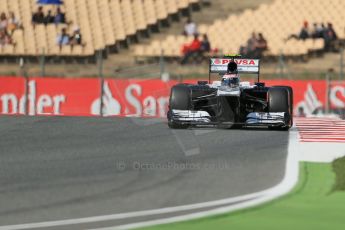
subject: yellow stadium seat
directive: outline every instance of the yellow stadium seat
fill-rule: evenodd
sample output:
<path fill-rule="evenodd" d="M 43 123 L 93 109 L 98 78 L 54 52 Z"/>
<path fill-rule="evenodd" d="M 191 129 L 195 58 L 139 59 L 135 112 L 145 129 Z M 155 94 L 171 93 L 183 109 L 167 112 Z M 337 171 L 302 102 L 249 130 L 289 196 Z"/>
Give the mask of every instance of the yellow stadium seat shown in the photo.
<path fill-rule="evenodd" d="M 162 20 L 166 18 L 167 18 L 168 14 L 167 9 L 165 5 L 165 2 L 161 0 L 159 0 L 154 2 L 155 6 L 157 19 Z"/>
<path fill-rule="evenodd" d="M 178 12 L 178 7 L 175 0 L 165 0 L 165 4 L 167 9 L 168 14 L 174 14 Z"/>
<path fill-rule="evenodd" d="M 144 5 L 142 0 L 133 0 L 133 5 L 132 3 L 133 9 L 133 15 L 135 26 L 137 30 L 142 30 L 146 29 L 148 24 L 145 17 Z"/>
<path fill-rule="evenodd" d="M 64 56 L 68 56 L 71 55 L 72 51 L 71 46 L 69 45 L 64 45 L 66 46 L 62 46 L 60 52 L 60 54 Z"/>
<path fill-rule="evenodd" d="M 2 46 L 2 54 L 9 55 L 13 55 L 14 53 L 14 49 L 15 51 L 14 45 L 7 44 L 7 45 Z"/>
<path fill-rule="evenodd" d="M 157 18 L 153 0 L 145 0 L 144 2 L 144 6 L 145 16 L 149 25 L 153 25 L 153 24 L 157 23 Z"/>

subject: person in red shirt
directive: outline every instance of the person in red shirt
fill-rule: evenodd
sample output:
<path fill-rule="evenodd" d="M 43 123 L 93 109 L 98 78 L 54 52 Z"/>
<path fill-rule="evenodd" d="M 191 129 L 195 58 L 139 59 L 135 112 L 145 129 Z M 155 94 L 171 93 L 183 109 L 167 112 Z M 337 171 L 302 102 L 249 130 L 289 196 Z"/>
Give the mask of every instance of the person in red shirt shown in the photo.
<path fill-rule="evenodd" d="M 201 46 L 201 41 L 199 40 L 197 35 L 195 35 L 193 40 L 190 45 L 189 48 L 190 51 L 199 51 Z"/>
<path fill-rule="evenodd" d="M 197 54 L 200 52 L 201 45 L 201 41 L 199 40 L 198 35 L 194 35 L 194 37 L 193 41 L 189 44 L 183 46 L 182 48 L 182 52 L 184 56 L 181 62 L 182 65 L 187 63 L 188 60 L 192 55 Z"/>

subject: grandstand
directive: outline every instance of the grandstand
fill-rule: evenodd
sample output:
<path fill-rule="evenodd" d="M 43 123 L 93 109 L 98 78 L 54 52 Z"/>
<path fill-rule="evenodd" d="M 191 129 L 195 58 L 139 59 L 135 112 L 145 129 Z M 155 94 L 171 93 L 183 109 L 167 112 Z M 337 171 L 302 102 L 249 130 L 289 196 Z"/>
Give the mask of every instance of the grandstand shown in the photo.
<path fill-rule="evenodd" d="M 14 44 L 8 44 L 0 47 L 0 55 L 5 57 L 18 56 L 30 56 L 34 57 L 43 53 L 47 56 L 60 56 L 89 57 L 94 55 L 97 50 L 112 50 L 122 43 L 128 44 L 131 38 L 135 37 L 143 31 L 148 32 L 154 26 L 159 27 L 160 23 L 172 15 L 178 14 L 183 10 L 187 9 L 193 4 L 197 4 L 199 0 L 101 0 L 64 0 L 64 5 L 61 6 L 62 10 L 66 14 L 67 24 L 50 24 L 46 25 L 42 24 L 32 25 L 31 20 L 32 14 L 38 9 L 37 0 L 0 0 L 0 12 L 7 13 L 13 11 L 23 24 L 23 29 L 19 29 L 15 30 L 12 36 Z M 56 44 L 56 39 L 62 28 L 66 28 L 70 35 L 76 25 L 80 28 L 81 33 L 83 37 L 83 45 L 65 46 L 61 48 Z M 44 5 L 43 10 L 46 14 L 50 8 L 54 11 L 56 6 L 50 5 Z"/>
<path fill-rule="evenodd" d="M 25 69 L 29 75 L 72 76 L 98 76 L 99 72 L 98 66 L 93 64 L 101 50 L 104 58 L 103 70 L 105 75 L 110 77 L 129 76 L 129 74 L 122 74 L 129 69 L 140 69 L 131 76 L 138 76 L 138 71 L 142 77 L 145 70 L 153 76 L 151 64 L 156 66 L 155 73 L 159 72 L 161 67 L 157 61 L 162 52 L 165 56 L 164 60 L 177 60 L 181 59 L 180 46 L 192 39 L 181 35 L 184 21 L 182 17 L 190 14 L 198 26 L 199 32 L 208 34 L 212 47 L 217 48 L 223 53 L 237 53 L 240 46 L 245 44 L 252 31 L 263 33 L 268 42 L 269 50 L 263 55 L 275 58 L 269 60 L 278 60 L 281 55 L 305 58 L 310 51 L 320 50 L 323 46 L 323 39 L 299 41 L 292 39 L 287 42 L 283 40 L 290 35 L 298 33 L 304 20 L 308 21 L 310 26 L 314 22 L 332 22 L 339 37 L 344 40 L 344 17 L 342 13 L 345 9 L 343 0 L 331 0 L 327 1 L 313 0 L 244 0 L 240 1 L 232 0 L 208 0 L 212 3 L 207 6 L 201 3 L 207 0 L 65 0 L 61 8 L 66 14 L 67 24 L 32 25 L 31 21 L 32 13 L 37 11 L 37 0 L 0 0 L 0 12 L 8 13 L 13 10 L 18 19 L 22 22 L 24 29 L 15 30 L 13 37 L 15 45 L 0 45 L 0 63 L 7 63 L 1 66 L 1 72 L 5 75 L 21 75 L 22 71 L 18 65 L 20 57 L 24 57 Z M 303 73 L 314 69 L 320 71 L 335 67 L 339 62 L 338 54 L 329 54 L 325 56 L 328 64 L 319 65 L 317 58 L 309 59 L 308 68 L 288 60 L 285 65 L 295 65 L 290 68 Z M 164 70 L 175 76 L 189 76 L 202 75 L 208 66 L 196 65 L 181 66 L 175 62 L 167 61 Z M 57 34 L 65 27 L 70 34 L 76 26 L 80 27 L 84 45 L 64 46 L 60 49 L 56 42 Z M 276 73 L 278 64 L 274 61 L 265 64 L 262 73 Z M 56 6 L 50 5 L 43 5 L 43 10 L 46 14 L 50 8 L 55 13 Z M 137 57 L 148 62 L 136 62 Z M 69 63 L 69 65 L 56 65 L 56 63 Z M 195 7 L 202 10 L 192 11 Z M 142 64 L 142 68 L 137 67 Z"/>
<path fill-rule="evenodd" d="M 213 47 L 218 49 L 223 53 L 235 53 L 239 51 L 240 46 L 245 44 L 253 31 L 258 32 L 262 32 L 268 41 L 269 51 L 264 55 L 269 56 L 276 56 L 283 54 L 286 56 L 298 56 L 307 54 L 312 51 L 320 50 L 324 47 L 324 43 L 323 39 L 292 40 L 286 41 L 286 39 L 290 34 L 299 32 L 303 21 L 308 21 L 310 25 L 311 23 L 332 22 L 335 30 L 340 38 L 344 38 L 345 18 L 343 12 L 345 12 L 345 1 L 341 0 L 332 0 L 328 1 L 320 0 L 277 0 L 270 4 L 262 4 L 258 9 L 247 9 L 243 13 L 238 15 L 234 14 L 229 15 L 227 19 L 215 20 L 213 24 L 209 25 L 199 25 L 199 33 L 208 35 L 210 42 Z M 148 45 L 141 45 L 137 46 L 134 52 L 137 57 L 156 57 L 163 51 L 166 57 L 181 57 L 181 46 L 191 41 L 192 37 L 186 37 L 182 35 L 170 35 L 162 40 L 154 40 Z"/>

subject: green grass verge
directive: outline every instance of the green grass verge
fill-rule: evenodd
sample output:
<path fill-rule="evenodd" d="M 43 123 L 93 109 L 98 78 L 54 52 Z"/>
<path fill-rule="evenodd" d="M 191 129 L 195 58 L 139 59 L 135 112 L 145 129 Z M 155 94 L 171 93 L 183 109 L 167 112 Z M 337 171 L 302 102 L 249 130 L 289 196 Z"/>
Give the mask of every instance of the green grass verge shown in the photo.
<path fill-rule="evenodd" d="M 345 191 L 345 157 L 343 157 L 335 160 L 332 165 L 333 167 L 333 171 L 335 172 L 336 176 L 335 183 L 333 189 L 336 190 Z M 345 204 L 345 201 L 344 202 Z"/>
<path fill-rule="evenodd" d="M 161 229 L 165 230 L 172 229 L 187 229 L 191 230 L 202 229 L 231 229 L 240 230 L 244 229 L 287 230 L 294 230 L 305 229 L 320 230 L 329 229 L 336 230 L 345 229 L 345 192 L 340 192 L 334 189 L 335 176 L 334 171 L 342 169 L 341 174 L 344 178 L 345 159 L 337 163 L 337 160 L 333 165 L 333 171 L 331 164 L 305 163 L 301 163 L 300 168 L 300 179 L 297 185 L 292 192 L 282 198 L 257 207 L 231 213 L 178 223 L 156 226 L 146 229 Z"/>

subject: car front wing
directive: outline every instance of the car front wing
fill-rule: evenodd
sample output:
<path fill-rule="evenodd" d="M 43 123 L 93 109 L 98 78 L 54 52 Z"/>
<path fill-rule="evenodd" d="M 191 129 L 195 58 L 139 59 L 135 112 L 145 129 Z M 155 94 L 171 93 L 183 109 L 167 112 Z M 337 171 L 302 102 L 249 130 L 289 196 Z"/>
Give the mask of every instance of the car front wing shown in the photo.
<path fill-rule="evenodd" d="M 204 111 L 180 110 L 172 110 L 170 119 L 171 119 L 175 122 L 183 124 L 200 125 L 216 125 L 221 123 L 230 124 L 239 124 L 243 125 L 247 127 L 256 126 L 266 126 L 279 127 L 283 127 L 288 125 L 288 114 L 284 112 L 254 112 L 248 114 L 243 122 L 236 122 L 236 123 L 229 121 L 221 121 L 223 122 L 217 121 L 217 117 L 212 117 L 208 112 Z"/>

